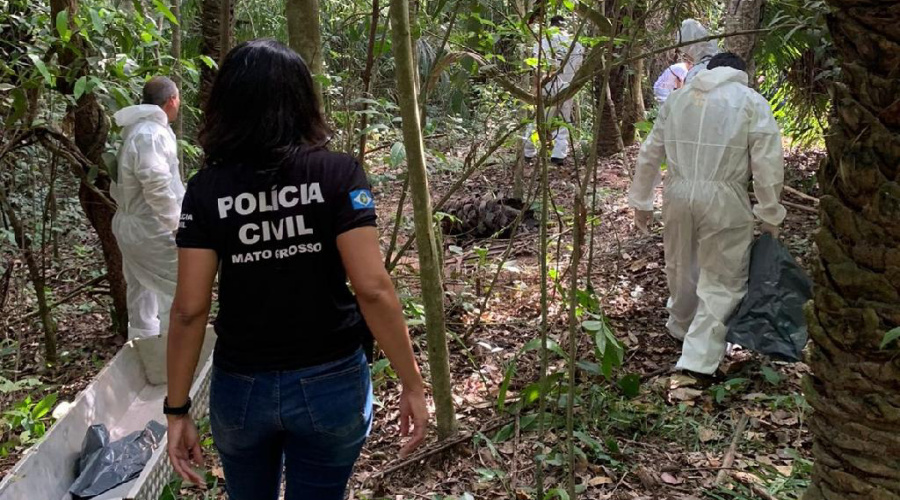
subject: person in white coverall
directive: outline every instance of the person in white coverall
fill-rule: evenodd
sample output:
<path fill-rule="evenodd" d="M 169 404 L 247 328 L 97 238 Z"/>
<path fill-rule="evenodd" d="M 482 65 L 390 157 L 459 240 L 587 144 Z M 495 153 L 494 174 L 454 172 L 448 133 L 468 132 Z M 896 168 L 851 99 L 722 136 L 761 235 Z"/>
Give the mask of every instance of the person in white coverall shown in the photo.
<path fill-rule="evenodd" d="M 125 108 L 115 113 L 114 118 L 122 130 L 123 143 L 118 155 L 118 174 L 109 191 L 118 205 L 113 221 L 113 230 L 123 257 L 123 270 L 127 286 L 127 300 L 129 320 L 129 338 L 153 336 L 160 333 L 160 327 L 167 328 L 169 313 L 174 295 L 177 273 L 177 251 L 175 241 L 185 189 L 180 177 L 176 138 L 169 124 L 178 116 L 180 99 L 177 87 L 169 78 L 155 77 L 147 82 L 143 90 L 142 104 Z"/>
<path fill-rule="evenodd" d="M 667 328 L 674 337 L 683 340 L 683 352 L 675 368 L 703 374 L 714 374 L 726 351 L 726 320 L 746 293 L 755 215 L 762 223 L 761 230 L 776 236 L 787 211 L 780 203 L 784 174 L 781 135 L 767 100 L 749 87 L 744 62 L 737 56 L 725 52 L 710 59 L 709 68 L 666 101 L 651 132 L 639 153 L 634 181 L 629 192 L 629 205 L 635 209 L 635 226 L 645 231 L 651 219 L 656 188 L 661 178 L 660 166 L 665 159 L 668 165 L 663 193 L 665 267 L 670 293 Z M 757 204 L 752 206 L 747 188 L 752 177 Z"/>
<path fill-rule="evenodd" d="M 556 16 L 551 19 L 551 27 L 556 28 L 552 33 L 544 37 L 540 44 L 535 44 L 533 51 L 534 58 L 538 58 L 541 51 L 543 52 L 542 58 L 549 63 L 548 73 L 557 73 L 544 87 L 545 98 L 554 96 L 569 86 L 583 61 L 584 53 L 584 48 L 579 42 L 575 41 L 573 46 L 571 37 L 561 29 L 563 21 L 562 16 Z M 551 162 L 558 165 L 563 164 L 569 149 L 569 128 L 562 126 L 551 131 L 554 144 L 551 156 Z M 567 123 L 572 123 L 573 100 L 570 99 L 556 105 L 548 107 L 546 111 L 548 122 L 558 118 Z M 526 128 L 526 133 L 524 137 L 524 155 L 526 159 L 533 159 L 537 153 L 537 149 L 532 141 L 535 126 L 531 125 Z"/>
<path fill-rule="evenodd" d="M 690 63 L 681 62 L 669 66 L 659 77 L 656 81 L 653 87 L 654 95 L 658 103 L 662 104 L 674 90 L 682 88 L 684 84 L 686 76 L 690 69 Z"/>
<path fill-rule="evenodd" d="M 697 74 L 706 69 L 708 63 L 712 57 L 719 53 L 718 47 L 715 41 L 705 41 L 686 46 L 681 49 L 686 55 L 693 65 L 688 72 L 683 83 L 688 84 Z M 686 19 L 682 24 L 679 34 L 680 40 L 683 43 L 708 37 L 709 33 L 703 25 L 694 19 Z"/>

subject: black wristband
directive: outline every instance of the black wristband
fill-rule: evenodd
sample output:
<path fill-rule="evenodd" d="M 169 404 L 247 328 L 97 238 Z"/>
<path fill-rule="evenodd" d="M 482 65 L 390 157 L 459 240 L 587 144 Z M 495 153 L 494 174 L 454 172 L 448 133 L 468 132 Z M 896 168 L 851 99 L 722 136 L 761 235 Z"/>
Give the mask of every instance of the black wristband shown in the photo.
<path fill-rule="evenodd" d="M 186 403 L 180 407 L 170 407 L 168 404 L 168 399 L 166 396 L 164 399 L 163 412 L 165 415 L 180 416 L 187 415 L 191 407 L 191 401 L 189 397 Z"/>

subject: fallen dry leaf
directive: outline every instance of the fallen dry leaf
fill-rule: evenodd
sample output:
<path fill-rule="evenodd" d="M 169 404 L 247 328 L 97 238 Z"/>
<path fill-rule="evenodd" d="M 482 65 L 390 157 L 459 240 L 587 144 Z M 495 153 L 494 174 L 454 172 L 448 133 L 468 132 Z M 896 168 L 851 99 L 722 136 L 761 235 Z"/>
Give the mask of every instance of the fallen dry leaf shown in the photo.
<path fill-rule="evenodd" d="M 705 443 L 716 440 L 720 438 L 720 434 L 715 430 L 704 427 L 699 430 L 699 437 L 700 441 Z"/>
<path fill-rule="evenodd" d="M 597 486 L 605 484 L 610 484 L 614 481 L 610 478 L 605 476 L 599 476 L 593 478 L 588 481 L 588 486 Z"/>
<path fill-rule="evenodd" d="M 664 483 L 672 485 L 677 485 L 683 483 L 683 481 L 675 476 L 667 472 L 661 474 L 660 478 Z"/>
<path fill-rule="evenodd" d="M 702 396 L 703 392 L 699 390 L 687 388 L 679 388 L 673 390 L 669 392 L 670 399 L 680 401 L 692 401 Z"/>

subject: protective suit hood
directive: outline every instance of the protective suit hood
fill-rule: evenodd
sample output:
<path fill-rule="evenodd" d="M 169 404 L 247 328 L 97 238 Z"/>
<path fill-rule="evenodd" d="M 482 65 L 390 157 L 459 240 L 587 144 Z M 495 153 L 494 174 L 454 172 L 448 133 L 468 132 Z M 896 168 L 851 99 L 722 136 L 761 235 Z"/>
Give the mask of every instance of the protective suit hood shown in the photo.
<path fill-rule="evenodd" d="M 710 57 L 718 53 L 718 47 L 714 41 L 706 41 L 683 47 L 682 49 L 691 59 L 695 65 L 701 62 L 704 57 Z M 694 19 L 686 19 L 682 24 L 679 36 L 682 43 L 700 39 L 709 36 L 708 32 L 704 26 Z"/>
<path fill-rule="evenodd" d="M 119 127 L 127 127 L 135 124 L 138 122 L 148 118 L 164 126 L 169 125 L 168 118 L 163 110 L 159 106 L 150 104 L 143 104 L 126 107 L 120 110 L 114 114 L 114 119 Z"/>
<path fill-rule="evenodd" d="M 703 71 L 697 74 L 690 84 L 691 88 L 702 92 L 707 93 L 720 86 L 730 83 L 738 83 L 747 86 L 749 77 L 746 72 L 729 67 L 718 67 L 712 70 Z"/>

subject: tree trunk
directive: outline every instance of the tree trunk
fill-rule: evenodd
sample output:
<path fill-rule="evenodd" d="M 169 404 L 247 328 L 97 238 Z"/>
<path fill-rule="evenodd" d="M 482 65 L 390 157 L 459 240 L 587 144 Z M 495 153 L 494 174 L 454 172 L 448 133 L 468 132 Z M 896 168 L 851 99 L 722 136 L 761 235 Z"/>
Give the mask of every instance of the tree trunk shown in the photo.
<path fill-rule="evenodd" d="M 438 435 L 442 440 L 456 433 L 457 425 L 452 397 L 448 350 L 446 337 L 443 299 L 444 295 L 439 264 L 439 249 L 436 244 L 425 160 L 424 146 L 420 123 L 415 82 L 417 69 L 414 65 L 407 0 L 391 0 L 390 9 L 396 77 L 404 140 L 409 170 L 410 189 L 413 202 L 416 238 L 420 268 L 422 293 L 425 309 L 429 364 L 436 411 Z"/>
<path fill-rule="evenodd" d="M 372 75 L 375 59 L 374 55 L 380 12 L 380 4 L 379 0 L 372 0 L 372 9 L 365 70 L 363 74 L 363 97 L 367 99 L 371 99 L 370 90 L 371 92 Z M 357 160 L 361 165 L 365 165 L 365 160 L 367 144 L 368 134 L 366 130 L 368 126 L 368 104 L 363 102 L 361 120 L 359 146 Z"/>
<path fill-rule="evenodd" d="M 728 0 L 725 24 L 725 32 L 729 33 L 733 32 L 755 30 L 760 28 L 762 20 L 762 10 L 765 0 Z M 755 34 L 725 38 L 724 42 L 726 50 L 740 56 L 747 64 L 746 72 L 750 75 L 750 85 L 755 88 L 755 63 L 753 59 L 753 54 L 759 36 Z"/>
<path fill-rule="evenodd" d="M 623 151 L 624 147 L 623 140 L 618 117 L 619 115 L 616 101 L 612 93 L 610 84 L 603 85 L 598 83 L 599 91 L 606 94 L 605 99 L 606 105 L 603 106 L 601 122 L 602 132 L 601 139 L 598 144 L 598 153 L 601 158 L 609 157 Z M 597 76 L 597 83 L 602 79 Z M 614 79 L 611 74 L 610 80 Z"/>
<path fill-rule="evenodd" d="M 314 77 L 314 86 L 319 97 L 320 105 L 324 107 L 324 103 L 320 81 L 318 77 L 324 74 L 323 61 L 323 48 L 321 37 L 319 15 L 319 0 L 286 0 L 285 9 L 287 21 L 289 44 L 291 48 L 301 55 Z"/>
<path fill-rule="evenodd" d="M 180 24 L 182 19 L 180 5 L 181 0 L 172 0 L 171 10 L 177 22 L 172 24 L 171 54 L 174 60 L 172 72 L 172 78 L 176 85 L 180 95 L 182 88 L 182 66 L 181 62 L 182 54 L 182 32 Z M 179 141 L 183 138 L 183 115 L 180 111 L 173 126 L 176 137 Z M 179 169 L 181 176 L 183 182 L 186 178 L 183 151 L 179 143 L 178 150 Z"/>
<path fill-rule="evenodd" d="M 46 281 L 34 253 L 31 240 L 9 201 L 6 195 L 4 186 L 0 185 L 0 211 L 5 213 L 13 229 L 14 237 L 22 253 L 35 293 L 44 336 L 44 350 L 46 363 L 51 364 L 57 362 L 57 326 L 51 315 L 46 294 Z"/>
<path fill-rule="evenodd" d="M 820 210 L 822 227 L 815 239 L 820 257 L 815 274 L 814 303 L 806 310 L 813 346 L 808 360 L 813 373 L 805 382 L 806 397 L 814 410 L 810 425 L 814 440 L 815 467 L 805 500 L 900 500 L 900 348 L 896 342 L 881 350 L 884 333 L 900 326 L 900 102 L 900 79 L 896 78 L 900 61 L 900 12 L 897 2 L 860 3 L 849 0 L 827 0 L 833 12 L 828 16 L 829 29 L 842 61 L 841 81 L 834 84 L 832 128 L 827 137 L 828 158 L 818 174 L 824 195 Z"/>
<path fill-rule="evenodd" d="M 126 285 L 122 269 L 122 257 L 115 237 L 112 231 L 112 219 L 115 213 L 115 209 L 106 204 L 99 194 L 82 182 L 79 189 L 79 201 L 89 221 L 98 235 L 107 270 L 113 304 L 112 320 L 114 329 L 122 339 L 127 338 L 128 321 L 126 295 Z M 105 167 L 102 157 L 109 131 L 109 125 L 103 108 L 94 93 L 86 93 L 80 97 L 75 106 L 69 110 L 74 122 L 74 141 L 80 152 L 102 171 Z M 84 58 L 85 50 L 82 40 L 77 35 L 72 38 L 72 43 L 82 56 L 71 50 L 60 49 L 60 66 L 70 68 L 69 78 L 59 78 L 57 85 L 59 92 L 63 94 L 72 94 L 75 80 L 88 73 L 88 65 Z M 51 18 L 56 19 L 59 12 L 68 11 L 70 22 L 73 17 L 72 13 L 77 12 L 77 0 L 51 0 Z M 106 175 L 98 175 L 93 182 L 95 187 L 109 199 L 110 178 Z"/>
<path fill-rule="evenodd" d="M 643 87 L 642 83 L 644 68 L 644 60 L 638 60 L 631 67 L 631 72 L 627 75 L 628 85 L 625 114 L 622 127 L 622 140 L 625 147 L 633 145 L 636 140 L 636 131 L 635 124 L 641 121 L 645 120 L 646 110 L 643 95 Z"/>
<path fill-rule="evenodd" d="M 200 52 L 218 64 L 222 63 L 225 56 L 232 46 L 235 21 L 234 16 L 234 0 L 202 0 L 201 18 L 200 22 L 201 28 L 201 35 Z M 212 87 L 217 72 L 217 68 L 203 64 L 201 70 L 201 79 L 199 91 L 200 106 L 204 106 Z"/>

